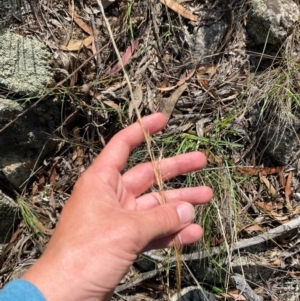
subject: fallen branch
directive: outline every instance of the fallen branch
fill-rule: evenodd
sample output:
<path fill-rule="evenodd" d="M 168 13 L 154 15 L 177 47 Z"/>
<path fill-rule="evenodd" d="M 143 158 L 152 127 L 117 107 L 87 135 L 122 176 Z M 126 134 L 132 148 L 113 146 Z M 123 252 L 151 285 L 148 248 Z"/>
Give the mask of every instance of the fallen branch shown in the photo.
<path fill-rule="evenodd" d="M 242 240 L 231 245 L 231 250 L 233 251 L 246 248 L 252 246 L 260 244 L 273 239 L 289 231 L 300 227 L 300 216 L 287 223 L 276 228 L 272 229 L 265 233 L 256 236 L 252 238 Z M 143 256 L 161 263 L 162 262 L 166 264 L 165 267 L 148 272 L 143 274 L 136 280 L 132 282 L 118 286 L 115 291 L 118 292 L 135 286 L 139 283 L 147 279 L 152 278 L 165 269 L 176 265 L 176 256 L 171 257 L 156 255 L 149 252 L 144 252 Z M 222 246 L 217 247 L 213 247 L 208 251 L 197 252 L 189 254 L 183 254 L 180 260 L 185 261 L 200 260 L 210 256 L 210 257 L 219 254 Z M 256 300 L 255 298 L 251 300 Z"/>

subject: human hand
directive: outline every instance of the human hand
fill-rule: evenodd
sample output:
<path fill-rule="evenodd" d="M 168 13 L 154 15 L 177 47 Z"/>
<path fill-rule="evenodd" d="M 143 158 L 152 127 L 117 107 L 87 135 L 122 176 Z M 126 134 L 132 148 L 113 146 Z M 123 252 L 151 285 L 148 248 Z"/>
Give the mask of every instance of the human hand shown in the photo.
<path fill-rule="evenodd" d="M 120 173 L 127 161 L 130 152 L 145 139 L 139 121 L 115 135 L 90 167 L 80 178 L 77 182 L 70 198 L 66 203 L 55 231 L 43 255 L 22 277 L 37 286 L 48 301 L 71 300 L 109 300 L 115 288 L 140 253 L 153 248 L 164 248 L 172 245 L 173 237 L 180 237 L 181 244 L 188 244 L 198 241 L 202 235 L 202 229 L 199 225 L 191 224 L 194 217 L 194 210 L 192 205 L 198 205 L 208 202 L 212 196 L 212 190 L 206 187 L 183 188 L 164 192 L 167 204 L 160 205 L 161 194 L 155 192 L 141 195 L 156 182 L 152 162 L 139 164 L 122 175 Z M 166 180 L 181 174 L 195 171 L 204 167 L 206 163 L 205 156 L 199 152 L 194 152 L 162 160 L 159 165 L 162 177 Z M 157 132 L 166 125 L 166 119 L 163 114 L 157 113 L 142 119 L 144 127 L 151 135 Z"/>

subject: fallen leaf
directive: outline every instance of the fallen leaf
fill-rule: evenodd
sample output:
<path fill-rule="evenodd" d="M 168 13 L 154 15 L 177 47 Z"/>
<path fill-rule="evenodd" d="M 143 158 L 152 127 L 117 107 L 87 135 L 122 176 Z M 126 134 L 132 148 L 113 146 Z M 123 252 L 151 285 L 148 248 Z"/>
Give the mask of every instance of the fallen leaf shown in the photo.
<path fill-rule="evenodd" d="M 258 175 L 259 173 L 263 176 L 275 174 L 279 173 L 284 170 L 284 168 L 287 166 L 271 167 L 273 168 L 255 166 L 249 167 L 240 166 L 238 169 L 241 173 L 243 173 L 247 175 Z"/>
<path fill-rule="evenodd" d="M 54 230 L 55 229 L 50 229 L 44 226 L 41 222 L 37 220 L 36 223 L 37 226 L 41 232 L 49 236 L 51 236 L 53 234 Z"/>
<path fill-rule="evenodd" d="M 198 75 L 197 74 L 197 79 L 202 89 L 206 92 L 214 99 L 218 98 L 217 97 L 214 92 L 210 90 L 209 83 L 210 82 L 206 79 L 204 79 Z"/>
<path fill-rule="evenodd" d="M 224 163 L 224 159 L 222 157 L 215 155 L 209 151 L 208 150 L 200 149 L 199 149 L 199 151 L 203 152 L 206 157 L 207 162 L 211 164 L 220 164 Z"/>
<path fill-rule="evenodd" d="M 289 272 L 289 275 L 293 278 L 299 278 L 300 276 L 300 271 L 295 271 L 293 272 Z"/>
<path fill-rule="evenodd" d="M 277 258 L 279 259 L 276 259 L 272 261 L 269 262 L 274 266 L 281 266 L 281 259 Z"/>
<path fill-rule="evenodd" d="M 72 16 L 75 23 L 82 29 L 91 36 L 93 36 L 93 30 L 86 24 L 85 23 L 77 14 L 73 9 L 71 5 L 69 3 L 68 7 L 70 15 Z"/>
<path fill-rule="evenodd" d="M 32 189 L 31 193 L 33 196 L 37 194 L 39 190 L 39 187 L 36 181 L 32 184 Z"/>
<path fill-rule="evenodd" d="M 220 294 L 226 298 L 230 298 L 231 299 L 233 298 L 234 300 L 241 301 L 246 301 L 246 298 L 242 295 L 241 295 L 237 289 L 233 289 L 235 290 L 231 290 L 226 293 L 222 293 Z"/>
<path fill-rule="evenodd" d="M 281 187 L 285 187 L 286 185 L 286 181 L 283 170 L 279 172 L 279 178 Z"/>
<path fill-rule="evenodd" d="M 274 187 L 267 178 L 266 176 L 261 175 L 261 173 L 259 173 L 259 177 L 261 182 L 265 184 L 270 193 L 273 198 L 277 198 L 278 196 L 276 189 Z"/>
<path fill-rule="evenodd" d="M 264 202 L 260 201 L 256 201 L 256 204 L 261 208 L 267 211 L 279 210 L 283 208 L 283 204 L 280 203 L 276 204 L 268 204 Z"/>
<path fill-rule="evenodd" d="M 39 178 L 38 183 L 38 189 L 39 191 L 43 191 L 45 183 L 46 182 L 44 177 L 42 174 Z"/>
<path fill-rule="evenodd" d="M 95 44 L 95 39 L 93 39 L 92 46 L 92 51 L 94 55 L 95 60 L 97 61 L 97 52 Z"/>
<path fill-rule="evenodd" d="M 176 2 L 172 0 L 160 0 L 160 1 L 171 9 L 179 14 L 185 18 L 189 19 L 189 20 L 197 22 L 198 21 L 198 17 L 194 15 L 188 10 L 183 7 L 183 6 Z"/>
<path fill-rule="evenodd" d="M 53 186 L 53 188 L 56 184 L 56 167 L 58 163 L 57 159 L 52 165 L 50 171 L 50 180 L 49 180 L 50 182 Z"/>
<path fill-rule="evenodd" d="M 171 116 L 177 102 L 179 98 L 185 90 L 187 88 L 187 84 L 184 84 L 178 88 L 174 92 L 164 103 L 163 105 L 162 112 L 163 113 L 166 115 L 168 121 Z"/>
<path fill-rule="evenodd" d="M 291 189 L 291 184 L 293 173 L 294 172 L 290 171 L 286 182 L 285 191 L 285 197 L 287 205 L 287 206 L 290 210 L 292 207 L 291 201 L 290 200 L 290 196 L 292 192 Z"/>
<path fill-rule="evenodd" d="M 182 85 L 188 80 L 192 77 L 195 71 L 195 69 L 193 70 L 185 77 L 179 80 L 176 84 L 176 85 L 169 87 L 158 87 L 157 89 L 161 91 L 169 91 L 173 90 L 178 87 Z"/>
<path fill-rule="evenodd" d="M 92 44 L 94 38 L 92 37 L 94 36 L 90 36 L 83 40 L 70 40 L 67 46 L 63 45 L 59 46 L 59 49 L 67 51 L 76 51 L 80 50 L 83 46 L 87 47 L 91 44 Z"/>
<path fill-rule="evenodd" d="M 264 230 L 263 228 L 258 225 L 251 225 L 253 226 L 245 227 L 247 228 L 243 229 L 249 233 L 256 232 L 263 232 Z"/>
<path fill-rule="evenodd" d="M 135 91 L 134 89 L 133 94 L 134 98 L 132 99 L 131 100 L 129 104 L 128 113 L 129 119 L 131 119 L 133 114 L 134 109 L 135 111 L 135 107 L 138 108 L 139 108 L 141 104 L 143 99 L 143 95 L 142 86 L 140 84 L 136 84 Z"/>
<path fill-rule="evenodd" d="M 201 78 L 199 77 L 206 74 L 208 75 L 208 79 L 212 79 L 212 78 L 215 74 L 217 70 L 221 65 L 222 64 L 216 64 L 218 65 L 214 65 L 202 66 L 197 69 L 197 77 Z"/>
<path fill-rule="evenodd" d="M 110 100 L 106 100 L 104 101 L 103 102 L 103 103 L 112 108 L 118 113 L 120 123 L 123 125 L 124 125 L 123 123 L 121 110 L 119 106 L 117 104 Z"/>
<path fill-rule="evenodd" d="M 130 60 L 134 52 L 138 46 L 139 42 L 139 39 L 134 40 L 131 44 L 127 49 L 123 55 L 121 59 L 121 63 L 120 60 L 109 72 L 110 76 L 111 75 L 117 72 L 122 69 L 122 65 L 125 66 Z"/>
<path fill-rule="evenodd" d="M 213 237 L 211 240 L 211 246 L 217 246 L 224 242 L 225 240 L 226 239 L 222 236 L 223 237 Z"/>

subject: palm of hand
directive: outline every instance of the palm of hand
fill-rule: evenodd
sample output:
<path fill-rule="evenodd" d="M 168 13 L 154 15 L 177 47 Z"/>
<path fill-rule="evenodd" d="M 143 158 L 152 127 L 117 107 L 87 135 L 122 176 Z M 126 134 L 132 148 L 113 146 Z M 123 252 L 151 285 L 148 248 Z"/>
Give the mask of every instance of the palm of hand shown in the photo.
<path fill-rule="evenodd" d="M 144 163 L 136 166 L 121 176 L 120 172 L 126 163 L 130 153 L 137 145 L 143 141 L 144 135 L 138 122 L 114 136 L 92 165 L 81 177 L 76 184 L 73 192 L 63 211 L 57 227 L 44 254 L 40 260 L 39 266 L 46 266 L 50 274 L 52 270 L 62 269 L 54 261 L 64 263 L 63 271 L 59 275 L 61 282 L 66 283 L 72 281 L 72 285 L 68 287 L 68 291 L 77 291 L 75 299 L 72 295 L 73 300 L 108 300 L 114 288 L 119 282 L 139 253 L 150 248 L 160 248 L 170 246 L 175 235 L 180 235 L 180 240 L 185 244 L 191 243 L 199 239 L 203 233 L 201 227 L 191 223 L 193 216 L 193 208 L 187 202 L 193 205 L 208 202 L 212 195 L 211 190 L 207 187 L 200 187 L 188 188 L 166 191 L 164 196 L 168 203 L 160 206 L 161 195 L 157 193 L 142 194 L 155 183 L 155 178 L 152 163 Z M 163 160 L 158 164 L 164 181 L 177 175 L 201 169 L 205 164 L 205 156 L 198 152 L 194 152 Z M 144 127 L 152 134 L 163 128 L 166 121 L 162 114 L 156 114 L 148 117 L 143 120 Z M 49 300 L 59 300 L 59 289 L 53 299 L 53 291 L 48 292 L 47 285 L 39 283 L 40 287 Z M 30 281 L 36 281 L 34 271 L 27 275 Z M 62 293 L 64 300 L 68 300 L 67 291 Z"/>

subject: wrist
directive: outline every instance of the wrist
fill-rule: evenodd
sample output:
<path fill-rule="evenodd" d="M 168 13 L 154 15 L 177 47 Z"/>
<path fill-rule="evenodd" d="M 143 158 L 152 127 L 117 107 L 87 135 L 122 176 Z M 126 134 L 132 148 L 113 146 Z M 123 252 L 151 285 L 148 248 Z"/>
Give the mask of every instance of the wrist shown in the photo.
<path fill-rule="evenodd" d="M 113 293 L 112 291 L 104 291 L 102 292 L 98 290 L 93 291 L 93 288 L 86 286 L 80 265 L 80 263 L 76 263 L 68 260 L 68 258 L 77 258 L 70 256 L 65 256 L 61 257 L 56 254 L 53 257 L 46 253 L 20 278 L 31 282 L 41 292 L 47 301 L 106 301 L 110 300 Z M 98 281 L 94 281 L 98 284 Z"/>

